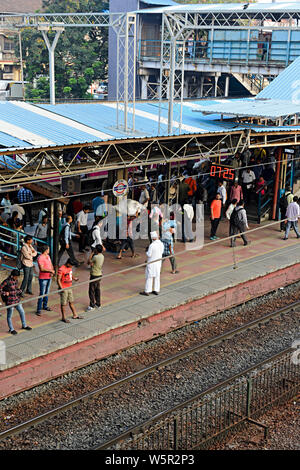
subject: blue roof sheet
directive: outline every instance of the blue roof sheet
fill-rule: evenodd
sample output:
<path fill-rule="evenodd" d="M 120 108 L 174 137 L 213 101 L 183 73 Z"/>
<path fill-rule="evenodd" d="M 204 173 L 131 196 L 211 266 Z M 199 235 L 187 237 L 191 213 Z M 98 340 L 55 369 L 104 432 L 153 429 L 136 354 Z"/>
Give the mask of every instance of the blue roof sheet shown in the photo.
<path fill-rule="evenodd" d="M 0 106 L 0 120 L 5 121 L 9 124 L 20 127 L 25 130 L 44 137 L 58 145 L 64 145 L 71 144 L 75 142 L 89 142 L 95 140 L 95 136 L 91 134 L 85 133 L 47 118 L 39 115 L 33 112 L 28 112 L 28 110 L 22 109 L 9 102 L 4 102 Z M 22 135 L 20 135 L 20 139 L 22 139 Z"/>
<path fill-rule="evenodd" d="M 284 70 L 265 88 L 257 95 L 257 98 L 272 99 L 288 100 L 292 103 L 298 102 L 299 105 L 300 101 L 300 57 L 298 57 Z"/>
<path fill-rule="evenodd" d="M 194 12 L 206 14 L 210 12 L 217 13 L 228 13 L 243 12 L 245 5 L 249 2 L 245 1 L 244 3 L 237 3 L 195 4 L 178 4 L 175 6 L 153 8 L 148 13 L 178 12 L 187 13 Z M 247 13 L 251 13 L 255 14 L 261 12 L 266 13 L 268 12 L 273 13 L 296 12 L 300 12 L 300 2 L 294 2 L 257 3 L 258 2 L 248 4 L 247 9 Z M 147 13 L 147 10 L 140 10 L 141 13 Z"/>
<path fill-rule="evenodd" d="M 25 141 L 9 135 L 3 132 L 0 132 L 0 144 L 1 146 L 6 148 L 15 147 L 30 147 L 30 144 Z"/>
<path fill-rule="evenodd" d="M 162 6 L 174 6 L 178 5 L 178 3 L 172 0 L 140 0 L 141 2 L 149 5 Z"/>
<path fill-rule="evenodd" d="M 3 123 L 0 135 L 0 146 L 6 149 L 15 150 L 25 148 L 35 148 L 97 142 L 133 139 L 154 138 L 161 136 L 178 135 L 178 126 L 174 125 L 173 133 L 168 134 L 167 127 L 168 108 L 167 103 L 163 103 L 161 110 L 161 115 L 164 121 L 158 135 L 158 125 L 159 103 L 153 101 L 136 103 L 135 123 L 136 131 L 132 133 L 126 133 L 116 128 L 116 103 L 103 101 L 104 102 L 80 103 L 33 106 L 27 103 L 24 110 L 24 104 L 13 102 L 5 102 L 0 105 L 0 119 Z M 268 130 L 276 132 L 279 128 L 274 128 L 236 123 L 231 120 L 225 119 L 221 122 L 219 112 L 213 108 L 216 100 L 196 100 L 183 102 L 183 115 L 181 135 L 221 133 L 244 130 L 250 127 L 255 131 L 263 131 Z M 41 139 L 45 139 L 46 143 L 40 145 L 34 141 L 26 142 L 26 132 L 32 133 Z M 179 119 L 179 105 L 175 103 L 174 108 L 174 121 Z M 242 102 L 249 110 L 249 102 L 256 101 L 252 99 L 246 99 Z M 206 115 L 196 110 L 213 111 L 214 114 Z M 120 115 L 121 123 L 123 115 L 121 110 Z M 281 128 L 289 130 L 288 126 Z M 231 99 L 229 106 L 233 106 Z M 86 129 L 92 133 L 82 131 Z M 265 106 L 263 101 L 260 106 Z M 97 132 L 102 134 L 95 136 Z M 48 141 L 53 143 L 47 145 Z"/>
<path fill-rule="evenodd" d="M 300 102 L 293 102 L 288 100 L 272 99 L 244 98 L 246 99 L 216 99 L 212 101 L 205 101 L 198 105 L 198 111 L 205 113 L 216 113 L 230 116 L 263 117 L 273 119 L 300 113 Z"/>

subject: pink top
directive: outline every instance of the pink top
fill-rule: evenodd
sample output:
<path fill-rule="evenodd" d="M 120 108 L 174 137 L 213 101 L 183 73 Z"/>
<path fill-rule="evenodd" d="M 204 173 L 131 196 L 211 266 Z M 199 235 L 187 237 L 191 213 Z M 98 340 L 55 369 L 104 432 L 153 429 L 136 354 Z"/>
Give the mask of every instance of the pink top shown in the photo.
<path fill-rule="evenodd" d="M 53 271 L 53 267 L 52 262 L 50 256 L 45 254 L 41 254 L 38 258 L 38 260 L 37 260 L 39 268 L 41 268 L 41 266 L 44 270 L 51 271 L 51 272 L 42 272 L 40 269 L 39 275 L 39 279 L 51 279 L 52 275 L 51 273 Z"/>

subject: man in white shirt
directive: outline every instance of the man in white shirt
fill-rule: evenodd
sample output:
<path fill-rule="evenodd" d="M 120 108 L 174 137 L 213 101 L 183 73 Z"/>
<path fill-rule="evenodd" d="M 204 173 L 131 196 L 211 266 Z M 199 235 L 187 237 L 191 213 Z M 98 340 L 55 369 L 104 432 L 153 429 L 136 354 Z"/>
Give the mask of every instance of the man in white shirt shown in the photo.
<path fill-rule="evenodd" d="M 94 249 L 97 245 L 101 245 L 103 247 L 103 251 L 105 251 L 102 241 L 101 234 L 101 227 L 103 223 L 102 219 L 97 219 L 96 217 L 96 222 L 92 229 L 91 228 L 91 233 L 92 243 L 91 248 Z"/>
<path fill-rule="evenodd" d="M 223 207 L 224 207 L 227 199 L 227 195 L 226 190 L 222 181 L 221 180 L 218 184 L 218 186 L 217 193 L 221 195 L 221 198 Z"/>
<path fill-rule="evenodd" d="M 245 203 L 248 204 L 250 203 L 252 190 L 256 177 L 255 178 L 255 173 L 249 168 L 248 168 L 242 172 L 242 186 L 244 198 Z"/>
<path fill-rule="evenodd" d="M 76 222 L 77 230 L 77 232 L 80 238 L 79 239 L 79 252 L 84 252 L 85 248 L 87 244 L 87 237 L 88 229 L 87 222 L 88 218 L 89 208 L 90 207 L 86 206 L 77 214 Z"/>
<path fill-rule="evenodd" d="M 288 206 L 286 212 L 287 223 L 286 226 L 285 236 L 282 240 L 287 240 L 291 228 L 293 228 L 296 234 L 298 239 L 300 238 L 300 235 L 298 227 L 298 219 L 300 215 L 300 208 L 298 202 L 298 197 L 294 195 L 293 201 Z"/>
<path fill-rule="evenodd" d="M 11 207 L 11 213 L 12 215 L 14 211 L 18 212 L 18 219 L 22 221 L 25 214 L 25 210 L 19 204 L 18 205 L 16 200 L 14 200 L 14 204 Z"/>
<path fill-rule="evenodd" d="M 164 245 L 159 239 L 158 233 L 154 231 L 150 233 L 152 241 L 146 253 L 147 259 L 147 264 L 145 272 L 146 280 L 145 286 L 145 290 L 139 294 L 148 296 L 152 293 L 158 295 L 160 291 L 160 277 L 162 262 L 162 258 L 164 250 Z M 154 282 L 154 291 L 153 288 L 153 280 Z"/>

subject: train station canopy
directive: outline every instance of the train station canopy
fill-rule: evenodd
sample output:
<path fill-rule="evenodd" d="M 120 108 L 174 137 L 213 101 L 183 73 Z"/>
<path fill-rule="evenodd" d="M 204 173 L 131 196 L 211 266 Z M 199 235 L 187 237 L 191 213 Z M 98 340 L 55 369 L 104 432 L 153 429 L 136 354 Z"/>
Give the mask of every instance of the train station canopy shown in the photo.
<path fill-rule="evenodd" d="M 158 132 L 159 108 L 159 103 L 154 101 L 136 103 L 135 116 L 135 131 L 126 133 L 116 126 L 116 102 L 99 101 L 88 103 L 74 103 L 50 105 L 46 104 L 37 105 L 19 101 L 6 101 L 0 102 L 0 151 L 3 155 L 5 150 L 30 151 L 29 149 L 59 147 L 88 143 L 100 144 L 105 142 L 136 141 L 173 135 L 167 132 L 168 106 L 166 101 L 161 108 L 162 120 L 161 132 Z M 227 134 L 234 131 L 250 128 L 258 132 L 264 131 L 275 132 L 282 130 L 288 130 L 289 126 L 270 127 L 238 123 L 230 119 L 221 120 L 221 112 L 232 113 L 234 101 L 234 113 L 245 113 L 237 108 L 241 102 L 248 116 L 256 114 L 259 107 L 262 115 L 279 116 L 285 115 L 286 111 L 281 103 L 276 102 L 276 107 L 271 109 L 275 102 L 270 106 L 263 100 L 247 99 L 243 100 L 202 100 L 184 101 L 183 109 L 181 136 L 196 135 Z M 179 135 L 176 118 L 180 111 L 179 105 L 175 103 L 174 112 L 174 135 Z M 287 104 L 291 113 L 300 112 L 300 104 Z M 209 117 L 203 113 L 213 113 Z M 291 126 L 294 131 L 297 126 Z"/>

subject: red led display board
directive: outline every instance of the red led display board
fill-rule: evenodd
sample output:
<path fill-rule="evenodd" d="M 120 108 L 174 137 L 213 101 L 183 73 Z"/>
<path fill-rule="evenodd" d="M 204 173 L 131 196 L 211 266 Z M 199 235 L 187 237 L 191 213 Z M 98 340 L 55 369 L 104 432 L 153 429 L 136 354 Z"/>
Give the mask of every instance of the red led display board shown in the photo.
<path fill-rule="evenodd" d="M 211 167 L 210 172 L 210 176 L 213 177 L 225 180 L 234 181 L 235 177 L 235 170 L 232 168 L 222 165 L 217 164 L 213 164 Z"/>

